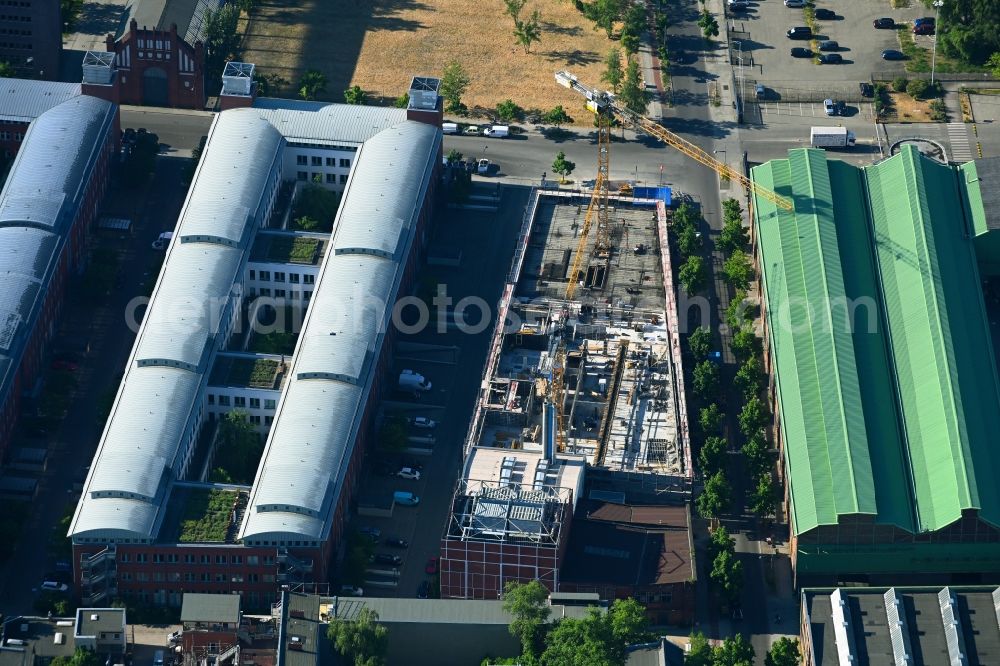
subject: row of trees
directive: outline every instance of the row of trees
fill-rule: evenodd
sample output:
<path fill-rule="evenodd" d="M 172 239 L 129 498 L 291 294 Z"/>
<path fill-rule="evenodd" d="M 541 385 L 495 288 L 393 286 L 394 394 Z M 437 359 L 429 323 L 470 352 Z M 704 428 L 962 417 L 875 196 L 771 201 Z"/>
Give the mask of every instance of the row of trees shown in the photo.
<path fill-rule="evenodd" d="M 617 47 L 610 50 L 605 59 L 605 70 L 601 76 L 601 80 L 609 84 L 621 103 L 636 113 L 645 114 L 649 98 L 644 86 L 640 67 L 637 59 L 627 52 L 623 56 L 622 49 Z"/>
<path fill-rule="evenodd" d="M 755 658 L 755 649 L 741 634 L 728 638 L 720 645 L 712 647 L 702 633 L 696 632 L 690 636 L 690 647 L 684 658 L 684 666 L 753 666 Z M 800 657 L 798 640 L 782 637 L 773 644 L 765 657 L 765 666 L 798 666 Z"/>
<path fill-rule="evenodd" d="M 704 221 L 696 208 L 686 202 L 679 205 L 672 215 L 672 226 L 678 252 L 681 262 L 678 271 L 678 279 L 680 283 L 689 294 L 695 294 L 703 290 L 707 284 L 707 265 L 703 255 L 704 245 L 701 234 L 698 230 Z"/>

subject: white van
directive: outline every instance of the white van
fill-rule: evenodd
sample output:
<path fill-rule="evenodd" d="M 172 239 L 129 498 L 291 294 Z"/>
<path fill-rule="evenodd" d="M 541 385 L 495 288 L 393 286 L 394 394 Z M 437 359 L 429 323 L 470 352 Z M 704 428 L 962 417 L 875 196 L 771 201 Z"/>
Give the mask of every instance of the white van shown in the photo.
<path fill-rule="evenodd" d="M 173 236 L 173 232 L 162 232 L 158 237 L 152 244 L 152 248 L 156 250 L 165 250 L 169 244 Z"/>
<path fill-rule="evenodd" d="M 458 126 L 456 123 L 448 122 L 444 122 L 442 125 L 442 132 L 445 134 L 454 134 L 458 133 Z"/>
<path fill-rule="evenodd" d="M 493 125 L 482 130 L 482 135 L 487 137 L 498 138 L 505 138 L 509 136 L 510 131 L 509 126 Z"/>

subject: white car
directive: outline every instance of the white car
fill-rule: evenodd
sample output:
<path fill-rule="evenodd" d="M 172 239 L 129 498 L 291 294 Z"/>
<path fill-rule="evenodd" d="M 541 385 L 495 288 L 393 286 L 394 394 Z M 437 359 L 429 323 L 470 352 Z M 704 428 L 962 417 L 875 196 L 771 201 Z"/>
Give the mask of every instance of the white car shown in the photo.
<path fill-rule="evenodd" d="M 784 5 L 789 8 L 803 8 L 805 5 L 805 0 L 784 0 Z"/>
<path fill-rule="evenodd" d="M 419 471 L 409 467 L 402 467 L 396 474 L 396 476 L 401 478 L 415 480 L 419 480 L 421 475 Z"/>
<path fill-rule="evenodd" d="M 46 591 L 65 592 L 69 589 L 67 584 L 54 581 L 44 581 L 39 588 Z"/>
<path fill-rule="evenodd" d="M 359 597 L 363 596 L 363 588 L 350 585 L 343 585 L 340 589 L 340 594 L 347 596 L 355 596 Z"/>
<path fill-rule="evenodd" d="M 409 418 L 409 424 L 415 428 L 426 429 L 435 429 L 437 422 L 429 418 L 420 416 L 418 417 Z"/>
<path fill-rule="evenodd" d="M 482 158 L 478 161 L 477 166 L 477 172 L 480 174 L 488 174 L 490 169 L 490 164 L 491 164 L 489 159 Z"/>

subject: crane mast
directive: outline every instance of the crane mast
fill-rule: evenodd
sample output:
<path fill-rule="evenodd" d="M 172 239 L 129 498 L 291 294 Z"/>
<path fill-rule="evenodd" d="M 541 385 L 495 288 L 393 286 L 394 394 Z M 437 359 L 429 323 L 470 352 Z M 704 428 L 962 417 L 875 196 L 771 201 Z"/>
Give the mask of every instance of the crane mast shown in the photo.
<path fill-rule="evenodd" d="M 694 144 L 640 114 L 633 112 L 617 101 L 613 94 L 593 88 L 579 82 L 575 76 L 566 71 L 559 71 L 554 75 L 557 83 L 582 95 L 587 99 L 587 108 L 598 115 L 614 117 L 626 127 L 650 134 L 694 160 L 714 170 L 721 176 L 732 181 L 739 182 L 747 191 L 767 200 L 785 210 L 793 210 L 792 202 L 774 192 L 755 183 L 741 172 L 716 159 Z"/>

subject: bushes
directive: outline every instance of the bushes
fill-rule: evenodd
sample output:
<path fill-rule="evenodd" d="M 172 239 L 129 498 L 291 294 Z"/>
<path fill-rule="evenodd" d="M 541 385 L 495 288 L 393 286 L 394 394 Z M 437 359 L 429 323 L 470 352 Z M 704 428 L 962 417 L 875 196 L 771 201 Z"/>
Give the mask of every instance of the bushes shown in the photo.
<path fill-rule="evenodd" d="M 497 116 L 500 120 L 508 122 L 518 120 L 524 116 L 524 109 L 509 99 L 507 99 L 497 104 L 496 109 Z"/>
<path fill-rule="evenodd" d="M 903 92 L 907 91 L 907 87 L 910 82 L 908 80 L 905 76 L 898 76 L 892 80 L 892 87 L 895 92 Z"/>

